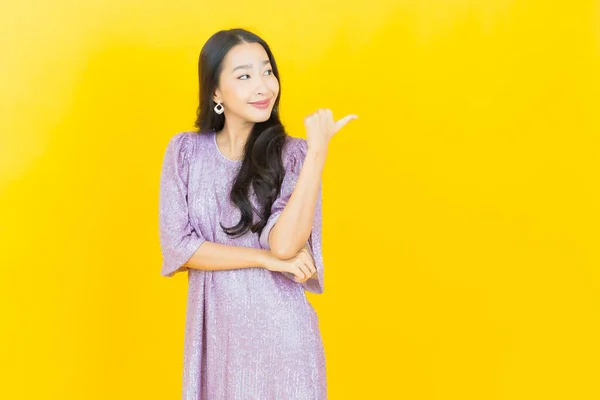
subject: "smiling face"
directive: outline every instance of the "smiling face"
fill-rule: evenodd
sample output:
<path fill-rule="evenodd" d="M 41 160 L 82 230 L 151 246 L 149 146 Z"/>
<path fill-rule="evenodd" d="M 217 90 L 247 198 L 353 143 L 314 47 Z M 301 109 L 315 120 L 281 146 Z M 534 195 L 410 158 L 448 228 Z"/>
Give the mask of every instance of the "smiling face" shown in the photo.
<path fill-rule="evenodd" d="M 219 99 L 225 109 L 224 113 L 226 120 L 234 119 L 246 122 L 263 122 L 269 119 L 276 99 L 279 92 L 279 83 L 273 72 L 267 53 L 259 43 L 242 43 L 231 48 L 223 60 L 222 68 L 217 88 L 213 97 L 215 104 Z"/>

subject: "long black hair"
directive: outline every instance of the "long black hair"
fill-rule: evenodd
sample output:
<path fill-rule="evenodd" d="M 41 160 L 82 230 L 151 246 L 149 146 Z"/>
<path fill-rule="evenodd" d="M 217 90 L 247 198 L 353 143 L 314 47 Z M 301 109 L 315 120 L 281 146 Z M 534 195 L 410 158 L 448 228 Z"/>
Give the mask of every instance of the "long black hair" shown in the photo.
<path fill-rule="evenodd" d="M 243 235 L 249 230 L 260 235 L 271 213 L 271 206 L 279 194 L 285 171 L 281 157 L 287 134 L 279 116 L 280 90 L 275 102 L 269 119 L 263 122 L 255 123 L 245 144 L 242 164 L 231 189 L 230 198 L 232 202 L 241 212 L 241 219 L 235 226 L 227 228 L 220 224 L 226 234 L 236 237 Z M 199 89 L 199 103 L 195 125 L 199 134 L 223 129 L 225 121 L 224 114 L 216 114 L 213 109 L 216 104 L 213 99 L 214 92 L 217 87 L 222 69 L 223 59 L 231 48 L 242 43 L 260 43 L 267 54 L 271 64 L 273 74 L 280 81 L 278 70 L 273 54 L 265 41 L 255 34 L 240 28 L 218 31 L 210 37 L 201 50 L 198 65 Z M 255 210 L 249 198 L 251 188 L 254 192 L 261 209 Z M 254 224 L 254 211 L 261 219 Z"/>

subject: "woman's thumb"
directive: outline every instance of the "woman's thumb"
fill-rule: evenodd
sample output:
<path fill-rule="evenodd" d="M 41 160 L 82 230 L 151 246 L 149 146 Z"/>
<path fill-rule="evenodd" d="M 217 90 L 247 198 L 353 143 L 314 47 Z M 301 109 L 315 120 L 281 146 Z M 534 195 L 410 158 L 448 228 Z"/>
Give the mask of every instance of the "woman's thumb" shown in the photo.
<path fill-rule="evenodd" d="M 349 114 L 336 122 L 335 124 L 335 128 L 336 132 L 342 128 L 344 126 L 350 121 L 354 119 L 358 118 L 358 116 L 353 114 Z"/>

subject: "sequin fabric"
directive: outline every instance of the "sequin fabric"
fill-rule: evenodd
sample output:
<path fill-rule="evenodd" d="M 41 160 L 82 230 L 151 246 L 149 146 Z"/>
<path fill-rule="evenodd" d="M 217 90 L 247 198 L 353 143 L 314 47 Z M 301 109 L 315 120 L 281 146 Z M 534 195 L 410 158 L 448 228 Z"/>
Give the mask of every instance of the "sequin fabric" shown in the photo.
<path fill-rule="evenodd" d="M 229 201 L 229 192 L 242 160 L 228 159 L 217 147 L 215 130 L 204 132 L 179 132 L 170 139 L 165 152 L 160 180 L 159 233 L 162 258 L 161 276 L 171 277 L 180 272 L 188 272 L 188 289 L 183 361 L 182 398 L 188 400 L 321 400 L 327 398 L 325 355 L 316 312 L 306 297 L 305 290 L 314 293 L 323 293 L 322 217 L 321 188 L 318 196 L 312 230 L 308 243 L 318 274 L 304 283 L 293 282 L 292 276 L 258 267 L 216 271 L 208 271 L 182 267 L 205 240 L 230 245 L 269 249 L 267 237 L 292 193 L 307 151 L 306 139 L 287 136 L 283 152 L 283 162 L 286 171 L 280 194 L 272 207 L 272 213 L 261 235 L 249 232 L 241 237 L 232 240 L 219 225 L 232 226 L 238 222 L 241 212 Z M 256 198 L 251 190 L 251 201 L 257 206 Z"/>

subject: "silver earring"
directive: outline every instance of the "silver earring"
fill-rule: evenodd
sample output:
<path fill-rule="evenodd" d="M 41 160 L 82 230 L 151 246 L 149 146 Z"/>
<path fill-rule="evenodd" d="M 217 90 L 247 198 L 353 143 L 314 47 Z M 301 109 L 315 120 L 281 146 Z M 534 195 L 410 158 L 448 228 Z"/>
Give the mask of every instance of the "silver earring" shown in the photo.
<path fill-rule="evenodd" d="M 221 103 L 220 99 L 217 104 L 214 108 L 214 111 L 218 114 L 222 114 L 224 112 L 224 108 L 221 104 Z"/>

